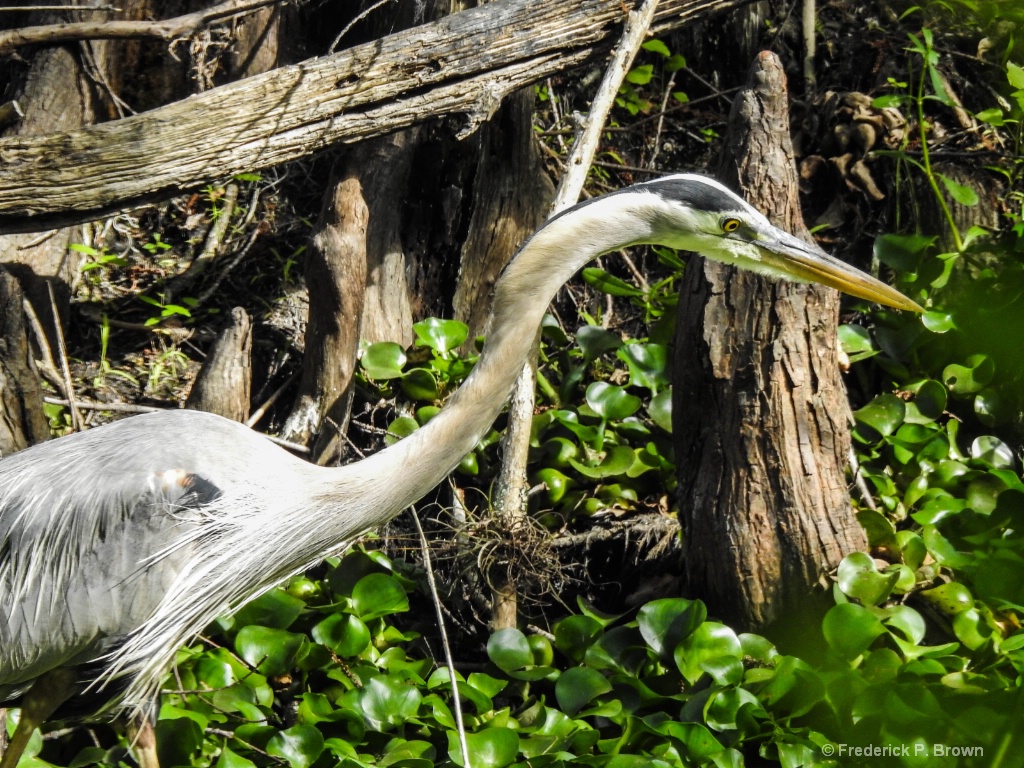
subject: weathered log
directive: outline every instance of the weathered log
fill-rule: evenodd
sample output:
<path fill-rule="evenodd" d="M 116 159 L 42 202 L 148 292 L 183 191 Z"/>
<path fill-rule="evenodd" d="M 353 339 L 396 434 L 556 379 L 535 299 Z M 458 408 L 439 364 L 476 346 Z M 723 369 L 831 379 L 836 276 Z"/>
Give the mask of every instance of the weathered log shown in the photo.
<path fill-rule="evenodd" d="M 773 282 L 714 263 L 694 260 L 688 268 L 681 296 L 675 359 L 674 419 L 687 427 L 676 432 L 688 592 L 707 600 L 710 610 L 742 627 L 760 630 L 790 612 L 809 607 L 815 592 L 845 553 L 866 547 L 864 534 L 851 509 L 844 471 L 849 444 L 847 401 L 836 358 L 838 294 L 826 288 Z M 750 73 L 750 86 L 737 96 L 730 121 L 732 155 L 725 160 L 721 177 L 736 186 L 777 225 L 810 239 L 800 216 L 794 155 L 789 135 L 785 76 L 776 56 L 762 53 Z"/>
<path fill-rule="evenodd" d="M 235 421 L 244 422 L 249 415 L 252 371 L 251 362 L 252 334 L 252 322 L 244 309 L 237 307 L 232 310 L 230 320 L 214 344 L 189 394 L 186 404 L 187 408 L 215 413 Z"/>
<path fill-rule="evenodd" d="M 327 57 L 311 60 L 232 83 L 143 114 L 70 132 L 0 140 L 0 231 L 31 231 L 74 220 L 86 220 L 132 203 L 193 188 L 208 180 L 281 164 L 340 141 L 351 142 L 383 134 L 440 116 L 460 115 L 467 134 L 492 114 L 506 94 L 607 52 L 623 19 L 623 0 L 566 0 L 556 3 L 538 3 L 533 0 L 500 0 Z M 675 28 L 701 15 L 737 7 L 751 0 L 664 0 L 659 6 L 657 29 Z"/>

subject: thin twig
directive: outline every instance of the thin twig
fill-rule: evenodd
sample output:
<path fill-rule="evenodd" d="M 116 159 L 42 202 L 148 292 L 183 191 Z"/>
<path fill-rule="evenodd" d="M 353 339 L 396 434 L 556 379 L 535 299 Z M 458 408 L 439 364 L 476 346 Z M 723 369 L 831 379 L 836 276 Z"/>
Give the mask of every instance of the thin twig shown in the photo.
<path fill-rule="evenodd" d="M 150 38 L 170 41 L 190 34 L 204 27 L 226 18 L 247 14 L 266 6 L 276 4 L 283 0 L 227 0 L 211 8 L 160 21 L 120 20 L 97 22 L 90 21 L 25 27 L 0 32 L 0 53 L 8 53 L 19 47 L 34 44 L 52 44 L 93 39 L 117 39 Z M 71 10 L 73 6 L 62 6 L 60 10 Z M 97 10 L 78 7 L 75 10 Z"/>
<path fill-rule="evenodd" d="M 74 405 L 81 410 L 104 411 L 115 413 L 131 413 L 136 414 L 167 410 L 163 408 L 128 403 L 116 402 L 107 403 L 75 400 Z M 70 399 L 44 396 L 43 399 L 45 403 L 69 407 L 71 403 Z"/>
<path fill-rule="evenodd" d="M 341 40 L 350 30 L 355 24 L 364 19 L 371 13 L 392 0 L 378 0 L 378 1 L 355 16 L 338 34 L 327 49 L 327 55 L 332 54 Z"/>
<path fill-rule="evenodd" d="M 73 382 L 67 357 L 65 342 L 52 281 L 47 281 L 47 285 L 51 307 L 55 333 L 58 345 L 60 368 L 65 385 L 69 411 L 71 415 L 72 429 L 77 432 L 81 430 L 83 423 L 81 414 L 75 404 Z"/>
<path fill-rule="evenodd" d="M 246 426 L 253 427 L 264 416 L 267 411 L 296 380 L 301 373 L 296 372 L 287 378 L 285 382 L 278 387 L 250 416 L 245 422 Z"/>
<path fill-rule="evenodd" d="M 422 527 L 415 507 L 411 507 L 410 512 L 419 535 L 424 567 L 436 611 L 438 626 L 452 688 L 452 695 L 454 711 L 461 749 L 465 768 L 471 768 L 471 764 L 463 719 L 461 704 L 458 691 L 457 674 L 447 635 L 443 611 L 432 568 L 428 542 Z"/>

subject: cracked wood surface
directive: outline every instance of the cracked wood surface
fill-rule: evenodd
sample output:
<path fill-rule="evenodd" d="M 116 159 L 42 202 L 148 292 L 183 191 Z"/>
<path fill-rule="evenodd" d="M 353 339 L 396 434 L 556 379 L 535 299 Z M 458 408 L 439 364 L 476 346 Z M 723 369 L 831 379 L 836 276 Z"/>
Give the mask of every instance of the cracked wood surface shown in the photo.
<path fill-rule="evenodd" d="M 89 219 L 130 204 L 158 198 L 238 173 L 270 167 L 298 158 L 338 142 L 353 142 L 442 116 L 461 116 L 463 133 L 471 133 L 512 91 L 607 52 L 618 36 L 624 10 L 622 0 L 561 0 L 557 3 L 537 3 L 533 0 L 500 0 L 330 56 L 283 67 L 134 116 L 73 131 L 0 140 L 0 232 L 31 231 Z M 678 27 L 698 17 L 739 7 L 751 0 L 661 0 L 655 29 Z"/>

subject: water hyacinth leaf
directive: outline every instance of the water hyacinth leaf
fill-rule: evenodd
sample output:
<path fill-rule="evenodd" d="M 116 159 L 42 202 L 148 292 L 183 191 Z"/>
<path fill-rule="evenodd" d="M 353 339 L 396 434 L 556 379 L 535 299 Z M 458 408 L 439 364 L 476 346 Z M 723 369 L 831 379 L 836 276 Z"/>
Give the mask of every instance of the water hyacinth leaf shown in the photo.
<path fill-rule="evenodd" d="M 877 605 L 889 597 L 898 579 L 898 573 L 880 573 L 873 559 L 864 552 L 855 552 L 845 556 L 838 567 L 837 582 L 843 593 L 858 600 L 862 603 L 869 606 Z"/>
<path fill-rule="evenodd" d="M 406 591 L 396 578 L 388 574 L 380 573 L 372 573 L 359 580 L 354 587 L 351 595 L 355 611 L 364 622 L 382 616 L 409 611 L 409 601 Z"/>
<path fill-rule="evenodd" d="M 931 379 L 923 382 L 915 393 L 914 402 L 922 413 L 931 419 L 939 419 L 946 409 L 948 397 L 946 388 L 941 382 Z"/>
<path fill-rule="evenodd" d="M 649 646 L 660 656 L 666 659 L 670 659 L 675 648 L 699 626 L 706 619 L 707 613 L 706 608 L 702 602 L 680 598 L 665 598 L 650 602 L 642 606 L 637 616 L 637 620 L 641 634 Z"/>
<path fill-rule="evenodd" d="M 861 525 L 865 530 L 871 547 L 887 546 L 895 542 L 896 531 L 890 519 L 876 510 L 866 508 L 857 511 L 856 516 Z"/>
<path fill-rule="evenodd" d="M 912 272 L 916 271 L 922 253 L 936 242 L 936 238 L 914 235 L 884 234 L 875 239 L 873 246 L 874 255 L 878 260 L 900 272 Z"/>
<path fill-rule="evenodd" d="M 668 356 L 668 350 L 665 345 L 653 343 L 637 343 L 623 346 L 618 349 L 617 356 L 626 363 L 630 373 L 630 385 L 644 387 L 656 394 L 669 383 Z"/>
<path fill-rule="evenodd" d="M 630 394 L 622 387 L 602 381 L 590 383 L 586 391 L 586 399 L 587 403 L 599 417 L 605 420 L 622 420 L 634 414 L 639 408 L 642 402 L 638 397 Z"/>
<path fill-rule="evenodd" d="M 384 437 L 384 443 L 391 446 L 403 437 L 407 437 L 420 428 L 419 423 L 411 416 L 400 416 L 387 426 L 387 433 Z"/>
<path fill-rule="evenodd" d="M 1009 417 L 1010 407 L 1004 395 L 999 389 L 990 386 L 983 389 L 976 394 L 973 401 L 974 411 L 980 422 L 989 427 L 995 426 Z"/>
<path fill-rule="evenodd" d="M 417 715 L 422 698 L 419 689 L 400 680 L 389 676 L 378 676 L 370 679 L 363 688 L 356 691 L 360 712 L 368 727 L 378 731 L 388 731 Z"/>
<path fill-rule="evenodd" d="M 822 628 L 827 642 L 841 657 L 851 660 L 863 654 L 867 650 L 877 637 L 884 633 L 885 629 L 880 620 L 865 607 L 852 603 L 846 603 L 833 606 L 824 617 Z"/>
<path fill-rule="evenodd" d="M 203 744 L 203 730 L 195 720 L 185 717 L 169 719 L 162 717 L 157 722 L 155 727 L 158 747 L 158 760 L 161 765 L 193 765 L 193 758 L 197 755 Z M 35 765 L 41 766 L 50 765 L 34 760 Z"/>
<path fill-rule="evenodd" d="M 257 669 L 261 674 L 269 677 L 281 675 L 291 670 L 304 645 L 308 642 L 306 636 L 282 630 L 256 625 L 249 625 L 242 628 L 238 633 L 235 640 L 235 647 L 240 656 L 249 664 Z"/>
<path fill-rule="evenodd" d="M 730 628 L 720 623 L 704 621 L 677 646 L 673 652 L 676 665 L 685 678 L 693 685 L 704 673 L 703 664 L 724 657 L 742 658 L 742 646 L 735 632 Z"/>
<path fill-rule="evenodd" d="M 270 755 L 287 761 L 292 768 L 308 768 L 320 755 L 324 748 L 324 738 L 318 729 L 311 725 L 299 724 L 275 734 L 267 743 L 266 752 Z"/>
<path fill-rule="evenodd" d="M 365 623 L 355 615 L 335 613 L 328 616 L 313 627 L 311 633 L 314 640 L 330 649 L 340 657 L 354 656 L 359 654 L 369 646 L 371 634 Z"/>
<path fill-rule="evenodd" d="M 990 642 L 993 633 L 992 629 L 976 609 L 971 608 L 955 615 L 953 619 L 953 630 L 959 640 L 969 649 L 975 651 L 980 649 Z"/>
<path fill-rule="evenodd" d="M 411 400 L 432 402 L 439 398 L 440 392 L 437 380 L 431 372 L 422 368 L 413 368 L 401 377 L 401 387 L 405 395 Z"/>
<path fill-rule="evenodd" d="M 557 648 L 575 662 L 581 661 L 587 648 L 599 638 L 603 631 L 602 625 L 592 617 L 584 615 L 574 615 L 561 620 L 555 627 L 555 643 Z"/>
<path fill-rule="evenodd" d="M 972 595 L 966 586 L 957 582 L 949 582 L 930 589 L 921 591 L 920 596 L 936 608 L 944 613 L 952 615 L 960 613 L 973 607 L 974 603 Z"/>
<path fill-rule="evenodd" d="M 851 324 L 841 324 L 838 330 L 838 336 L 843 352 L 850 357 L 858 356 L 862 357 L 867 354 L 876 352 L 873 339 L 869 331 L 862 326 Z"/>
<path fill-rule="evenodd" d="M 523 669 L 533 663 L 533 654 L 526 636 L 519 630 L 512 628 L 496 631 L 489 639 L 487 645 L 487 653 L 490 660 L 504 672 L 509 673 Z"/>
<path fill-rule="evenodd" d="M 929 311 L 921 315 L 922 324 L 931 332 L 940 334 L 945 333 L 957 327 L 950 313 L 935 311 Z"/>
<path fill-rule="evenodd" d="M 916 644 L 921 643 L 925 636 L 926 628 L 924 619 L 919 612 L 906 605 L 895 606 L 892 611 L 882 622 L 888 627 L 896 629 L 901 632 L 906 641 Z"/>
<path fill-rule="evenodd" d="M 427 346 L 440 354 L 445 355 L 461 346 L 467 340 L 469 329 L 465 323 L 455 320 L 430 317 L 414 324 L 413 329 L 417 337 L 416 346 Z"/>
<path fill-rule="evenodd" d="M 289 594 L 284 589 L 274 588 L 242 607 L 234 616 L 233 626 L 245 626 L 255 624 L 278 629 L 286 629 L 292 624 L 306 606 L 304 601 Z"/>
<path fill-rule="evenodd" d="M 579 472 L 590 479 L 597 479 L 624 474 L 633 466 L 635 459 L 635 453 L 629 446 L 617 445 L 607 450 L 600 462 L 592 466 L 585 465 L 571 458 L 569 463 Z"/>
<path fill-rule="evenodd" d="M 672 390 L 669 388 L 660 392 L 651 399 L 648 405 L 648 412 L 653 422 L 667 433 L 672 433 Z"/>
<path fill-rule="evenodd" d="M 970 556 L 957 551 L 951 542 L 942 535 L 934 525 L 929 524 L 922 527 L 922 534 L 923 540 L 932 556 L 939 564 L 954 568 L 962 568 L 968 565 L 971 560 Z"/>
<path fill-rule="evenodd" d="M 368 345 L 365 349 L 360 359 L 363 368 L 367 376 L 376 380 L 387 380 L 397 378 L 403 375 L 403 369 L 407 361 L 406 355 L 403 347 L 395 342 L 380 342 Z"/>
<path fill-rule="evenodd" d="M 946 366 L 943 371 L 943 381 L 951 393 L 961 396 L 978 392 L 990 382 L 995 372 L 995 364 L 991 357 L 981 354 L 969 355 L 964 364 L 951 364 Z"/>
<path fill-rule="evenodd" d="M 478 732 L 465 734 L 470 762 L 473 768 L 504 768 L 514 762 L 519 752 L 519 735 L 511 728 L 491 727 Z M 465 762 L 457 733 L 448 731 L 448 756 L 456 765 L 464 766 Z"/>
<path fill-rule="evenodd" d="M 903 422 L 906 410 L 906 405 L 904 401 L 892 394 L 884 394 L 875 398 L 865 406 L 855 411 L 853 415 L 857 421 L 870 427 L 883 437 L 893 434 Z"/>
<path fill-rule="evenodd" d="M 970 452 L 972 457 L 996 469 L 1013 469 L 1015 462 L 1014 452 L 1011 447 L 995 436 L 987 435 L 981 435 L 973 441 Z"/>
<path fill-rule="evenodd" d="M 741 727 L 745 718 L 753 721 L 756 716 L 765 716 L 765 710 L 755 695 L 744 688 L 726 688 L 715 693 L 705 711 L 706 721 L 709 726 L 717 730 L 736 729 Z"/>
<path fill-rule="evenodd" d="M 215 768 L 256 768 L 255 764 L 251 761 L 232 751 L 227 745 L 222 747 L 221 752 L 215 764 Z"/>
<path fill-rule="evenodd" d="M 619 335 L 599 326 L 587 325 L 577 329 L 576 339 L 577 343 L 584 354 L 584 363 L 588 364 L 607 352 L 613 351 L 622 346 L 622 340 Z"/>
<path fill-rule="evenodd" d="M 612 690 L 612 686 L 606 677 L 596 670 L 586 667 L 572 667 L 563 672 L 555 683 L 555 695 L 561 710 L 571 717 L 575 715 L 599 696 Z"/>
<path fill-rule="evenodd" d="M 582 270 L 582 276 L 585 282 L 600 291 L 613 296 L 630 297 L 642 297 L 644 292 L 602 269 L 595 267 L 589 267 Z"/>

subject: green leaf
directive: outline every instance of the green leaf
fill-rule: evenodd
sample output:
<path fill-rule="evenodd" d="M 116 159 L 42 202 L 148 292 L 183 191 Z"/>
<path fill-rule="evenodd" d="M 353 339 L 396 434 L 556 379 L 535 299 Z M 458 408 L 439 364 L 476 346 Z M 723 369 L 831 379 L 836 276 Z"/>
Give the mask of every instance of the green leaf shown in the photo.
<path fill-rule="evenodd" d="M 853 414 L 857 421 L 870 427 L 884 437 L 893 434 L 903 422 L 906 412 L 906 405 L 904 401 L 894 395 L 884 394 L 877 397 Z"/>
<path fill-rule="evenodd" d="M 582 275 L 585 282 L 602 292 L 613 296 L 632 297 L 641 297 L 645 294 L 640 290 L 600 268 L 589 267 L 582 270 Z"/>
<path fill-rule="evenodd" d="M 643 402 L 637 397 L 630 394 L 622 387 L 602 381 L 597 381 L 590 384 L 586 391 L 586 399 L 587 403 L 599 417 L 605 420 L 622 420 L 634 414 Z"/>
<path fill-rule="evenodd" d="M 380 731 L 386 731 L 405 722 L 417 714 L 423 696 L 418 689 L 392 677 L 379 676 L 371 679 L 358 693 L 359 704 L 368 727 Z"/>
<path fill-rule="evenodd" d="M 533 664 L 533 655 L 526 636 L 520 631 L 513 628 L 496 631 L 489 639 L 487 645 L 487 653 L 492 662 L 504 672 L 514 672 Z"/>
<path fill-rule="evenodd" d="M 410 416 L 400 416 L 389 424 L 387 430 L 385 437 L 385 445 L 392 445 L 396 443 L 401 439 L 413 433 L 419 428 L 419 424 L 416 419 Z"/>
<path fill-rule="evenodd" d="M 670 388 L 661 391 L 650 400 L 647 407 L 649 415 L 654 423 L 663 430 L 671 434 L 672 430 L 672 390 Z"/>
<path fill-rule="evenodd" d="M 971 446 L 971 457 L 997 469 L 1012 469 L 1015 464 L 1015 456 L 1012 448 L 995 436 L 983 435 L 975 439 Z"/>
<path fill-rule="evenodd" d="M 979 202 L 979 198 L 976 192 L 972 187 L 961 184 L 943 174 L 936 174 L 954 200 L 964 206 L 976 206 Z"/>
<path fill-rule="evenodd" d="M 597 671 L 588 667 L 572 667 L 561 674 L 555 685 L 555 694 L 560 708 L 571 717 L 575 717 L 577 713 L 592 702 L 597 697 L 612 690 L 612 685 L 604 675 Z"/>
<path fill-rule="evenodd" d="M 649 646 L 660 656 L 666 659 L 671 659 L 675 648 L 699 626 L 707 617 L 706 608 L 702 602 L 679 598 L 665 598 L 650 602 L 641 607 L 637 616 L 637 620 L 641 634 Z"/>
<path fill-rule="evenodd" d="M 375 380 L 385 380 L 397 378 L 403 375 L 403 369 L 407 361 L 406 355 L 402 346 L 393 342 L 379 342 L 370 345 L 364 349 L 360 360 L 366 375 Z"/>
<path fill-rule="evenodd" d="M 234 614 L 233 624 L 238 627 L 254 624 L 280 629 L 286 629 L 293 623 L 305 607 L 305 602 L 288 594 L 284 589 L 274 588 L 246 604 Z"/>
<path fill-rule="evenodd" d="M 914 272 L 918 267 L 922 253 L 936 242 L 936 238 L 919 235 L 908 235 L 884 234 L 875 239 L 873 246 L 874 254 L 878 260 L 900 272 Z"/>
<path fill-rule="evenodd" d="M 165 766 L 188 766 L 193 764 L 193 758 L 197 755 L 203 744 L 203 730 L 195 720 L 187 717 L 180 717 L 172 719 L 160 719 L 156 724 L 156 730 L 158 757 L 159 764 Z"/>
<path fill-rule="evenodd" d="M 387 615 L 409 611 L 409 601 L 406 591 L 394 576 L 382 573 L 374 573 L 361 578 L 352 591 L 352 599 L 355 611 L 364 622 Z"/>
<path fill-rule="evenodd" d="M 570 465 L 583 475 L 592 479 L 600 479 L 624 474 L 633 466 L 635 459 L 634 450 L 628 446 L 617 445 L 611 447 L 600 462 L 594 465 L 586 465 L 574 459 L 570 459 Z"/>
<path fill-rule="evenodd" d="M 669 383 L 668 354 L 668 349 L 665 345 L 653 343 L 638 343 L 625 345 L 618 349 L 617 356 L 627 364 L 630 374 L 630 385 L 644 387 L 656 394 Z"/>
<path fill-rule="evenodd" d="M 838 330 L 839 341 L 844 352 L 849 356 L 860 355 L 876 352 L 874 342 L 869 331 L 861 325 L 841 324 Z"/>
<path fill-rule="evenodd" d="M 968 357 L 963 365 L 957 364 L 951 364 L 946 366 L 943 372 L 943 381 L 950 392 L 956 395 L 964 395 L 977 392 L 990 382 L 995 372 L 995 363 L 988 355 L 976 354 Z"/>
<path fill-rule="evenodd" d="M 939 334 L 945 333 L 957 327 L 954 321 L 952 314 L 938 311 L 927 311 L 921 317 L 922 323 L 929 331 Z"/>
<path fill-rule="evenodd" d="M 885 574 L 879 572 L 872 558 L 864 552 L 855 552 L 845 556 L 838 567 L 837 582 L 843 593 L 859 600 L 864 604 L 869 606 L 878 605 L 889 597 L 898 579 L 898 573 L 893 572 Z"/>
<path fill-rule="evenodd" d="M 735 632 L 722 623 L 704 621 L 675 648 L 673 653 L 676 664 L 683 676 L 693 685 L 704 673 L 705 666 L 711 662 L 720 661 L 723 657 L 742 658 L 742 646 Z"/>
<path fill-rule="evenodd" d="M 324 738 L 318 729 L 311 725 L 299 724 L 275 734 L 267 743 L 266 751 L 269 755 L 286 760 L 292 768 L 308 768 L 320 755 L 324 748 Z"/>
<path fill-rule="evenodd" d="M 645 50 L 655 53 L 667 58 L 671 56 L 671 52 L 667 46 L 662 40 L 657 39 L 653 39 L 643 43 L 641 47 Z"/>
<path fill-rule="evenodd" d="M 1007 79 L 1011 86 L 1018 89 L 1024 89 L 1024 68 L 1008 60 L 1007 65 Z"/>
<path fill-rule="evenodd" d="M 915 393 L 914 402 L 923 415 L 934 420 L 940 418 L 946 409 L 948 397 L 946 388 L 941 382 L 931 379 L 922 382 Z"/>
<path fill-rule="evenodd" d="M 650 82 L 653 76 L 653 65 L 647 64 L 634 67 L 627 74 L 625 78 L 627 82 L 637 85 L 645 85 Z"/>
<path fill-rule="evenodd" d="M 357 617 L 350 614 L 331 614 L 312 628 L 311 633 L 314 640 L 332 650 L 340 657 L 356 656 L 368 647 L 371 637 L 370 632 L 365 623 Z"/>
<path fill-rule="evenodd" d="M 561 620 L 555 627 L 555 642 L 558 649 L 575 662 L 581 661 L 587 648 L 599 638 L 603 631 L 602 625 L 592 617 L 583 615 L 574 615 Z"/>
<path fill-rule="evenodd" d="M 232 751 L 226 744 L 221 750 L 221 752 L 215 764 L 215 768 L 256 768 L 254 763 Z"/>
<path fill-rule="evenodd" d="M 475 768 L 504 768 L 514 762 L 519 752 L 519 736 L 515 731 L 508 728 L 492 727 L 475 733 L 466 733 L 466 740 L 471 765 Z M 465 765 L 457 732 L 449 731 L 448 736 L 449 745 L 448 756 L 456 765 L 463 766 Z"/>
<path fill-rule="evenodd" d="M 235 646 L 240 656 L 248 663 L 266 677 L 281 675 L 291 670 L 304 645 L 308 642 L 306 636 L 277 629 L 255 625 L 248 625 L 239 630 L 235 640 Z"/>
<path fill-rule="evenodd" d="M 415 401 L 436 401 L 440 396 L 440 391 L 436 377 L 428 370 L 421 368 L 413 368 L 402 376 L 400 385 L 403 391 L 408 398 Z"/>
<path fill-rule="evenodd" d="M 937 587 L 921 591 L 920 596 L 942 612 L 953 615 L 972 608 L 974 604 L 973 597 L 965 585 L 955 582 L 948 582 Z"/>
<path fill-rule="evenodd" d="M 460 321 L 430 317 L 413 325 L 413 329 L 417 337 L 416 345 L 429 347 L 442 355 L 454 350 L 464 343 L 468 336 L 469 329 L 467 325 Z"/>
<path fill-rule="evenodd" d="M 602 327 L 593 325 L 587 325 L 579 328 L 576 334 L 576 340 L 584 355 L 585 364 L 588 364 L 607 352 L 615 350 L 622 346 L 622 340 L 619 335 Z"/>
<path fill-rule="evenodd" d="M 852 603 L 838 604 L 830 609 L 823 620 L 822 629 L 827 642 L 842 658 L 852 660 L 866 652 L 876 638 L 884 633 L 885 629 L 880 620 L 865 607 Z"/>

